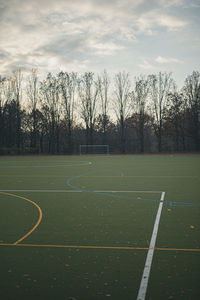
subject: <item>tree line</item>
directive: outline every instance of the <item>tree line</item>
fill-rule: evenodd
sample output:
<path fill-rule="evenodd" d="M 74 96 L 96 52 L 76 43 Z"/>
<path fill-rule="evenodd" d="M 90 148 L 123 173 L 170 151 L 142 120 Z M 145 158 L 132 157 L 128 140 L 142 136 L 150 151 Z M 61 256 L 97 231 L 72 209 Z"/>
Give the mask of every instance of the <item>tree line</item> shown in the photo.
<path fill-rule="evenodd" d="M 200 73 L 196 71 L 186 77 L 183 88 L 178 89 L 171 73 L 163 72 L 157 74 L 137 76 L 132 83 L 128 72 L 118 72 L 112 80 L 107 72 L 97 75 L 92 72 L 86 72 L 81 75 L 74 72 L 59 72 L 56 76 L 49 72 L 44 80 L 39 80 L 37 69 L 32 69 L 25 79 L 20 69 L 14 72 L 8 77 L 0 77 L 0 154 L 23 154 L 27 153 L 62 154 L 78 154 L 80 144 L 94 145 L 98 144 L 108 144 L 112 153 L 142 153 L 199 151 L 200 145 Z"/>

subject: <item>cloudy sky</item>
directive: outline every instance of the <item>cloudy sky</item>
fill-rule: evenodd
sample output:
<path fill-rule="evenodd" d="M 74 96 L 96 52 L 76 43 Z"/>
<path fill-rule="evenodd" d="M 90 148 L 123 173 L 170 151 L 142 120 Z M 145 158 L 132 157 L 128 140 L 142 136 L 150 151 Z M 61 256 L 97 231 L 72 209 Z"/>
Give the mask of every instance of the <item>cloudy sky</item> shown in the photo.
<path fill-rule="evenodd" d="M 49 71 L 54 73 L 60 70 L 69 71 L 76 71 L 82 73 L 86 71 L 100 72 L 105 69 L 112 74 L 123 70 L 129 72 L 132 76 L 155 73 L 162 71 L 172 71 L 178 85 L 182 85 L 186 76 L 194 70 L 200 70 L 200 0 L 56 0 L 0 0 L 0 75 L 8 75 L 14 70 L 20 68 L 26 73 L 33 68 L 38 68 L 40 74 L 44 75 Z"/>

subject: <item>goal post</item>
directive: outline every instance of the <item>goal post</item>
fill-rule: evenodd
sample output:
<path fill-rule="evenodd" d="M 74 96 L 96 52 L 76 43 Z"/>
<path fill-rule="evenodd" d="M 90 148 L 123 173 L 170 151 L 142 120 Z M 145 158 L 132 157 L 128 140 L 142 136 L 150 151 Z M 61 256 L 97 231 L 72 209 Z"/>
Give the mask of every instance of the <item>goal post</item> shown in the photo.
<path fill-rule="evenodd" d="M 79 148 L 80 155 L 108 155 L 109 153 L 109 145 L 80 145 Z"/>

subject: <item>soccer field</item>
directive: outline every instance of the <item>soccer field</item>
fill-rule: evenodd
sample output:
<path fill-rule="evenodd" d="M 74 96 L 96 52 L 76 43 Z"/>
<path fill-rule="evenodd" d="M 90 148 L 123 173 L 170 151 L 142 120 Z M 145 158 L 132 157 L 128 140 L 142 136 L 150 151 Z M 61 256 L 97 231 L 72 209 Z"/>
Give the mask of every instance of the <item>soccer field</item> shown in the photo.
<path fill-rule="evenodd" d="M 0 157 L 0 256 L 1 260 L 0 277 L 0 298 L 5 300 L 32 299 L 42 300 L 47 299 L 96 300 L 111 299 L 115 300 L 144 299 L 200 299 L 200 289 L 199 285 L 200 267 L 200 155 L 142 155 L 108 156 L 54 156 Z"/>

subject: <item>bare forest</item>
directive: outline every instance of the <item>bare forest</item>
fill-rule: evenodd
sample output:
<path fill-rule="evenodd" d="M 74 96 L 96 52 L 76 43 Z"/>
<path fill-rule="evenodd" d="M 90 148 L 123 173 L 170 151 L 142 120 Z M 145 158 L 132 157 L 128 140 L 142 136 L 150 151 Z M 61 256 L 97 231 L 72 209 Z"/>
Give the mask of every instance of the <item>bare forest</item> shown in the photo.
<path fill-rule="evenodd" d="M 127 72 L 119 72 L 112 79 L 106 71 L 100 74 L 95 74 L 91 72 L 86 72 L 81 75 L 74 72 L 61 72 L 56 75 L 49 73 L 44 80 L 39 80 L 38 70 L 33 69 L 27 77 L 19 70 L 15 71 L 10 77 L 0 77 L 0 154 L 79 154 L 79 144 L 94 145 L 109 145 L 110 153 L 147 153 L 170 152 L 195 152 L 200 150 L 200 73 L 196 71 L 186 77 L 183 88 L 178 89 L 171 73 L 161 73 L 149 75 L 140 75 L 132 80 Z"/>

